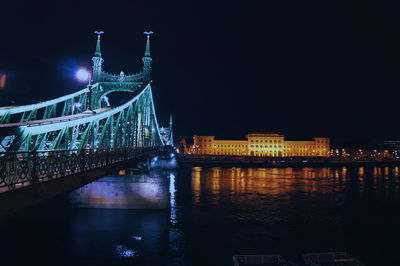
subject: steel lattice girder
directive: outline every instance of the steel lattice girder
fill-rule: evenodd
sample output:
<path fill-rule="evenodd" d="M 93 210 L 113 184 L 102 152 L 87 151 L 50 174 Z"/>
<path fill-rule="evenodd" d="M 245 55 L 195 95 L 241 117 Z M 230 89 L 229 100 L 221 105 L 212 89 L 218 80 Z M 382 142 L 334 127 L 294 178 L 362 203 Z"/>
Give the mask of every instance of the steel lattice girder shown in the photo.
<path fill-rule="evenodd" d="M 80 97 L 88 92 L 88 87 L 77 92 L 67 95 L 54 99 L 39 103 L 21 106 L 9 107 L 5 107 L 0 109 L 0 123 L 6 123 L 10 121 L 11 115 L 23 113 L 21 120 L 21 122 L 34 120 L 36 117 L 37 111 L 44 108 L 45 110 L 43 119 L 54 117 L 55 113 L 55 106 L 60 103 L 68 104 L 72 101 L 77 97 Z M 68 106 L 73 109 L 73 104 Z M 30 115 L 24 116 L 29 113 Z M 66 110 L 66 107 L 63 108 Z"/>
<path fill-rule="evenodd" d="M 73 149 L 102 147 L 108 148 L 127 147 L 136 147 L 165 145 L 161 136 L 154 106 L 153 98 L 150 83 L 151 64 L 149 35 L 147 34 L 145 55 L 142 59 L 143 63 L 143 71 L 132 75 L 126 75 L 122 72 L 118 75 L 109 74 L 102 71 L 102 64 L 104 60 L 101 58 L 100 41 L 100 36 L 98 36 L 95 55 L 92 59 L 93 63 L 92 73 L 95 84 L 90 85 L 90 80 L 88 87 L 77 92 L 51 100 L 40 103 L 23 106 L 0 108 L 0 125 L 1 129 L 0 134 L 0 150 L 36 150 Z M 112 109 L 100 109 L 104 103 L 109 106 L 107 94 L 119 91 L 138 93 L 135 97 L 126 103 Z M 89 110 L 98 110 L 96 113 Z M 57 107 L 62 105 L 62 109 Z"/>
<path fill-rule="evenodd" d="M 102 112 L 84 116 L 71 120 L 61 120 L 53 123 L 45 124 L 29 125 L 19 126 L 16 138 L 11 145 L 10 150 L 27 150 L 31 149 L 50 150 L 63 148 L 78 149 L 89 147 L 96 148 L 106 147 L 110 148 L 127 147 L 160 146 L 164 144 L 160 134 L 150 84 L 148 84 L 141 92 L 132 99 L 120 106 Z"/>

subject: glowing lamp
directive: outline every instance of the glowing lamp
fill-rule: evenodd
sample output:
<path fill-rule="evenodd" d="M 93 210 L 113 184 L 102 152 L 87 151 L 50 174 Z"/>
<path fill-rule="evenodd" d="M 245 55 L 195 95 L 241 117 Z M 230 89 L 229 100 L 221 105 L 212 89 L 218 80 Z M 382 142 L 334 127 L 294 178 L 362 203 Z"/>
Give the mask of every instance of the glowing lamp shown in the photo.
<path fill-rule="evenodd" d="M 77 77 L 75 78 L 82 82 L 89 81 L 90 77 L 90 73 L 87 69 L 83 68 L 80 68 L 76 73 L 75 77 Z"/>

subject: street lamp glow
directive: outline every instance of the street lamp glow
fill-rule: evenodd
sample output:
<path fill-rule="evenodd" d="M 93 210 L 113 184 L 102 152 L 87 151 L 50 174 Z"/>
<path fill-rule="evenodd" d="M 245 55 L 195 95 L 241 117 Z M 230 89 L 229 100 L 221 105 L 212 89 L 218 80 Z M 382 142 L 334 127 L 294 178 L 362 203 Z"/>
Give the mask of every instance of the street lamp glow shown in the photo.
<path fill-rule="evenodd" d="M 78 70 L 75 75 L 76 79 L 78 79 L 78 80 L 83 82 L 88 81 L 89 81 L 90 77 L 90 73 L 87 69 L 83 68 L 82 68 L 78 69 Z"/>

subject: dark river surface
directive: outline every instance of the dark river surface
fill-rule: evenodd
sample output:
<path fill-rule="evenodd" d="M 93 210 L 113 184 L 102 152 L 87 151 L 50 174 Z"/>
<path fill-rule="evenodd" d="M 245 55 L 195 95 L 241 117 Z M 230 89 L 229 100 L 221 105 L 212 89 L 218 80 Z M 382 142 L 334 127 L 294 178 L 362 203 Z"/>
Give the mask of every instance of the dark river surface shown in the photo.
<path fill-rule="evenodd" d="M 378 167 L 364 168 L 298 168 L 276 169 L 248 168 L 195 168 L 166 172 L 169 183 L 171 210 L 124 210 L 75 208 L 70 202 L 70 195 L 65 195 L 25 212 L 14 221 L 1 229 L 0 265 L 187 265 L 232 265 L 232 254 L 282 254 L 285 258 L 298 259 L 303 252 L 345 251 L 352 254 L 367 265 L 400 265 L 400 177 L 399 168 Z"/>

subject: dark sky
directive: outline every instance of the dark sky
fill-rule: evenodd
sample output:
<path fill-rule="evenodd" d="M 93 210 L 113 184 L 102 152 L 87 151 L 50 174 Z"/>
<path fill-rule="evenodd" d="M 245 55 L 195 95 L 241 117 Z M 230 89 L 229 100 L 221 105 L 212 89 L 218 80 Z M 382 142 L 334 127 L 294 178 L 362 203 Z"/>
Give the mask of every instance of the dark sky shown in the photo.
<path fill-rule="evenodd" d="M 103 30 L 102 47 L 105 71 L 117 73 L 121 70 L 130 73 L 140 71 L 144 47 L 144 30 L 153 30 L 152 48 L 153 66 L 153 90 L 160 122 L 166 124 L 170 112 L 174 117 L 176 136 L 199 134 L 217 135 L 222 138 L 240 138 L 253 131 L 274 131 L 296 138 L 319 136 L 329 136 L 338 141 L 389 137 L 400 139 L 399 124 L 399 97 L 400 27 L 400 5 L 393 1 L 311 1 L 242 1 L 104 1 L 14 1 L 2 2 L 0 9 L 0 72 L 7 73 L 9 77 L 6 89 L 0 92 L 1 101 L 7 104 L 11 98 L 18 103 L 32 102 L 63 95 L 80 89 L 82 85 L 72 79 L 71 74 L 77 65 L 90 66 L 95 44 L 94 30 Z"/>

